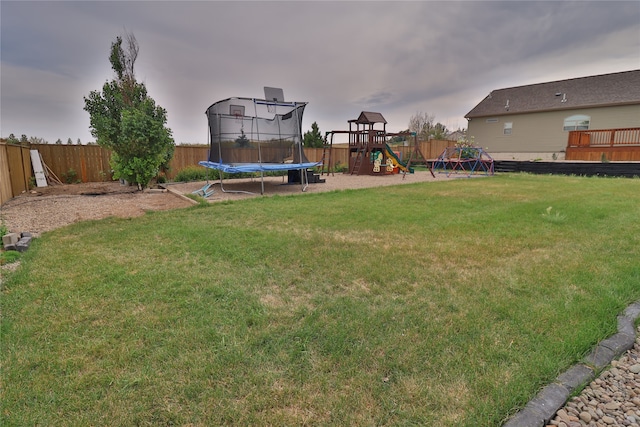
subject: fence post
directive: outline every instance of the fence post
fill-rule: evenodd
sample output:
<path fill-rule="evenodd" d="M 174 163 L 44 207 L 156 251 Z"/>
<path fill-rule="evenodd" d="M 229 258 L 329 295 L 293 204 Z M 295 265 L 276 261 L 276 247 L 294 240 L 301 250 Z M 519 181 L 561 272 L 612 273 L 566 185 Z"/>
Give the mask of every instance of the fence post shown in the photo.
<path fill-rule="evenodd" d="M 9 169 L 8 157 L 6 143 L 4 142 L 0 142 L 0 205 L 13 197 L 12 187 L 11 182 L 11 177 Z"/>
<path fill-rule="evenodd" d="M 30 153 L 29 152 L 30 147 L 27 145 L 3 144 L 4 152 L 6 154 L 4 167 L 7 171 L 2 174 L 3 178 L 8 175 L 10 192 L 5 189 L 7 186 L 3 185 L 3 193 L 2 197 L 3 201 L 16 196 L 24 192 L 29 190 L 30 180 L 32 174 Z"/>

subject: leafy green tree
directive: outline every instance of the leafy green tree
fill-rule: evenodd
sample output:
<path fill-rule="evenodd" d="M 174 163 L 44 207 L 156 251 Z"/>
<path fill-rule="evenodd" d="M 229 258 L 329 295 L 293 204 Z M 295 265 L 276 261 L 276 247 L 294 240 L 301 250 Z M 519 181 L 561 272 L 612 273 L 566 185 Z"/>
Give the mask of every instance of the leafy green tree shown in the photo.
<path fill-rule="evenodd" d="M 19 144 L 20 142 L 15 136 L 12 132 L 8 137 L 7 139 L 7 143 L 12 144 Z"/>
<path fill-rule="evenodd" d="M 303 136 L 303 146 L 311 148 L 320 148 L 323 146 L 324 140 L 319 130 L 319 127 L 315 121 L 311 126 L 311 131 L 306 132 Z"/>
<path fill-rule="evenodd" d="M 446 136 L 448 132 L 447 127 L 439 122 L 432 128 L 430 135 L 430 138 L 433 139 L 442 140 L 446 139 Z"/>
<path fill-rule="evenodd" d="M 407 140 L 407 136 L 403 135 L 399 135 L 391 138 L 390 143 L 391 144 L 402 144 L 406 142 Z M 407 129 L 402 131 L 399 133 L 403 133 L 408 134 L 410 131 L 411 130 Z"/>
<path fill-rule="evenodd" d="M 126 33 L 124 47 L 122 37 L 117 37 L 116 41 L 112 43 L 109 60 L 116 75 L 115 79 L 106 82 L 101 91 L 92 91 L 85 99 L 85 109 L 90 115 L 91 133 L 96 139 L 97 144 L 112 151 L 111 163 L 115 178 L 120 178 L 136 184 L 141 189 L 147 186 L 151 179 L 156 176 L 161 168 L 166 168 L 173 155 L 175 145 L 170 129 L 165 126 L 167 121 L 166 110 L 156 104 L 154 100 L 148 96 L 146 86 L 135 79 L 134 67 L 139 48 L 136 40 L 132 33 Z"/>

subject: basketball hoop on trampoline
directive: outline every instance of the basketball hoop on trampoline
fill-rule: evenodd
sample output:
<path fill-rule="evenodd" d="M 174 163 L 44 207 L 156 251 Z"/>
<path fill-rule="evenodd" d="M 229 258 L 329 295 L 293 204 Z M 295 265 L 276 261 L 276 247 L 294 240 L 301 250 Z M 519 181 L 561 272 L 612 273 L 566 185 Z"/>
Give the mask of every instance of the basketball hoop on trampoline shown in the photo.
<path fill-rule="evenodd" d="M 243 122 L 243 118 L 245 114 L 245 106 L 239 105 L 230 105 L 230 115 L 234 117 L 236 123 L 240 124 Z"/>

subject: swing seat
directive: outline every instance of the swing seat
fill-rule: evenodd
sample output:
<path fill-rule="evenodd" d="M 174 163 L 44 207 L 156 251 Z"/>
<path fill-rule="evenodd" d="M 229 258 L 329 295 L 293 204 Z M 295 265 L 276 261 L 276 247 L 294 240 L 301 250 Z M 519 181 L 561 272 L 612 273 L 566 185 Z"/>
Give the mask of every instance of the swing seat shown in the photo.
<path fill-rule="evenodd" d="M 201 188 L 192 192 L 192 194 L 198 195 L 204 198 L 208 198 L 211 195 L 215 193 L 215 190 L 209 188 L 214 184 L 212 183 L 208 183 Z"/>

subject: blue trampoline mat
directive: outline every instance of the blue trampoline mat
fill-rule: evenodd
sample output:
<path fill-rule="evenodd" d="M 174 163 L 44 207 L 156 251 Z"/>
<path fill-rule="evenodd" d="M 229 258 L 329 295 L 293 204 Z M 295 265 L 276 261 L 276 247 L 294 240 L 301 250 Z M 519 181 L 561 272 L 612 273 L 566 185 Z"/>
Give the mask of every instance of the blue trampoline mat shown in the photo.
<path fill-rule="evenodd" d="M 207 161 L 200 161 L 199 165 L 209 168 L 220 170 L 226 173 L 244 173 L 255 172 L 276 171 L 295 170 L 312 168 L 321 164 L 321 162 L 295 163 L 248 163 L 226 164 Z"/>

